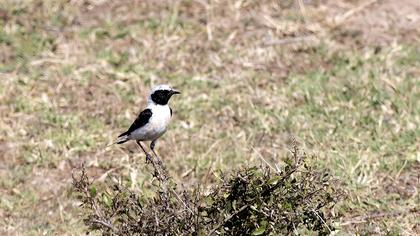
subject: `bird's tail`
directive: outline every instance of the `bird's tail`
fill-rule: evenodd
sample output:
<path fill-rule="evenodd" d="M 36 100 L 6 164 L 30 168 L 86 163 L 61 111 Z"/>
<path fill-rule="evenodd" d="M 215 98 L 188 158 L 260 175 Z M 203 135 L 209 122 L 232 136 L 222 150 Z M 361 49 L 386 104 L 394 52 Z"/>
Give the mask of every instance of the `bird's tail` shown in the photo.
<path fill-rule="evenodd" d="M 128 141 L 129 139 L 127 132 L 124 133 L 120 134 L 122 135 L 119 135 L 115 143 L 117 144 L 121 144 Z"/>
<path fill-rule="evenodd" d="M 121 144 L 127 142 L 129 139 L 127 132 L 124 132 L 126 133 L 121 133 L 123 134 L 119 135 L 116 141 L 106 146 L 106 148 L 107 148 L 116 144 Z"/>

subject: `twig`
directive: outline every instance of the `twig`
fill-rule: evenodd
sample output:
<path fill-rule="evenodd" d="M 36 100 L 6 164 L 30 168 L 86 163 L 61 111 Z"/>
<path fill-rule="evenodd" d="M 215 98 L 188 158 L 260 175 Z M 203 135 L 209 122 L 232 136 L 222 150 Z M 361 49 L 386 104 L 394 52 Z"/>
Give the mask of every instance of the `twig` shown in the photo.
<path fill-rule="evenodd" d="M 328 225 L 327 223 L 326 225 L 326 223 L 322 217 L 314 210 L 311 211 L 322 221 L 322 222 L 327 228 L 329 231 L 330 234 L 332 232 Z"/>
<path fill-rule="evenodd" d="M 115 171 L 116 170 L 122 168 L 120 167 L 114 167 L 116 168 L 112 168 L 110 169 L 100 176 L 96 178 L 94 178 L 92 182 L 97 182 L 95 181 L 102 182 L 103 182 L 109 174 Z"/>
<path fill-rule="evenodd" d="M 117 230 L 114 226 L 107 222 L 100 220 L 94 219 L 96 220 L 92 220 L 93 223 L 97 223 L 102 225 L 110 229 L 115 232 L 117 232 Z"/>
<path fill-rule="evenodd" d="M 72 173 L 72 177 L 75 184 L 77 190 L 85 195 L 87 199 L 88 200 L 83 202 L 86 204 L 90 204 L 93 209 L 97 217 L 101 218 L 103 217 L 103 213 L 102 212 L 98 207 L 97 203 L 94 198 L 90 198 L 90 192 L 88 188 L 92 182 L 89 182 L 89 180 L 86 174 L 86 172 L 84 166 L 84 162 L 81 167 L 82 168 L 82 172 L 80 176 L 80 180 L 79 180 L 75 177 L 74 173 Z M 118 231 L 113 225 L 105 221 L 97 219 L 95 219 L 91 222 L 100 224 L 110 229 L 114 232 Z M 79 182 L 84 183 L 81 181 L 86 181 L 87 185 L 83 185 L 77 184 Z"/>
<path fill-rule="evenodd" d="M 168 179 L 167 174 L 162 162 L 160 162 L 159 158 L 156 156 L 151 156 L 151 163 L 153 167 L 155 172 L 155 176 L 159 181 L 163 191 L 162 192 L 163 201 L 164 201 L 166 208 L 169 204 L 167 203 L 169 202 L 168 189 Z"/>
<path fill-rule="evenodd" d="M 357 13 L 361 11 L 367 7 L 377 2 L 379 0 L 370 0 L 356 7 L 349 10 L 342 15 L 340 16 L 336 16 L 335 19 L 335 27 L 339 26 L 340 25 L 345 22 L 348 18 Z"/>
<path fill-rule="evenodd" d="M 232 214 L 228 217 L 221 223 L 217 225 L 214 229 L 210 231 L 209 236 L 213 235 L 217 229 L 218 229 L 223 225 L 227 223 L 229 221 L 236 215 L 243 211 L 244 210 L 250 206 L 248 205 L 244 205 L 246 206 L 242 206 L 239 210 Z"/>
<path fill-rule="evenodd" d="M 177 198 L 184 206 L 186 208 L 190 211 L 191 214 L 195 214 L 194 213 L 187 205 L 180 197 L 176 192 L 175 190 L 171 189 L 171 191 Z"/>
<path fill-rule="evenodd" d="M 256 148 L 251 147 L 252 150 L 256 152 L 257 156 L 269 167 L 276 173 L 279 173 L 269 162 L 265 160 L 261 154 L 254 149 Z"/>

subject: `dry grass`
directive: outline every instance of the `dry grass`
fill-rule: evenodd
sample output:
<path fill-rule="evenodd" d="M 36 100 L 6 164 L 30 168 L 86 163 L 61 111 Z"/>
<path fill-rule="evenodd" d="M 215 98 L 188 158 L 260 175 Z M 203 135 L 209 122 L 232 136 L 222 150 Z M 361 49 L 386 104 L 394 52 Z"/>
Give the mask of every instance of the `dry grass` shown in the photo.
<path fill-rule="evenodd" d="M 170 130 L 156 146 L 176 181 L 190 185 L 213 182 L 217 169 L 229 170 L 244 163 L 260 161 L 259 155 L 270 161 L 287 154 L 287 140 L 290 135 L 296 136 L 306 151 L 320 157 L 316 163 L 330 169 L 344 184 L 350 197 L 331 213 L 342 217 L 337 226 L 342 232 L 414 235 L 419 232 L 419 222 L 420 98 L 419 18 L 415 7 L 399 7 L 413 5 L 417 0 L 405 0 L 397 4 L 388 1 L 373 3 L 359 10 L 355 1 L 178 1 L 19 1 L 7 0 L 0 3 L 0 218 L 0 230 L 7 234 L 58 234 L 79 235 L 83 230 L 70 190 L 72 168 L 86 162 L 91 175 L 99 177 L 108 171 L 116 172 L 134 188 L 147 192 L 150 177 L 144 172 L 144 158 L 134 144 L 104 150 L 104 146 L 128 126 L 145 103 L 145 93 L 152 84 L 168 82 L 182 91 L 183 95 L 172 102 L 175 116 Z M 364 15 L 370 15 L 367 25 L 362 24 Z"/>

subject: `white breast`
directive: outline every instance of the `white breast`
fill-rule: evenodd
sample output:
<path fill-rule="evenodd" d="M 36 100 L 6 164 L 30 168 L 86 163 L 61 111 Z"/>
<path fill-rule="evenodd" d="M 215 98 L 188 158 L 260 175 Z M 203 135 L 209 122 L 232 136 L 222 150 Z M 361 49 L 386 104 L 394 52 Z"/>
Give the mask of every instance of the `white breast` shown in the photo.
<path fill-rule="evenodd" d="M 151 109 L 152 113 L 148 123 L 144 126 L 137 130 L 132 133 L 131 138 L 138 140 L 147 141 L 155 140 L 161 136 L 166 132 L 171 116 L 170 109 L 168 105 L 157 105 L 153 104 L 148 106 L 147 108 Z"/>

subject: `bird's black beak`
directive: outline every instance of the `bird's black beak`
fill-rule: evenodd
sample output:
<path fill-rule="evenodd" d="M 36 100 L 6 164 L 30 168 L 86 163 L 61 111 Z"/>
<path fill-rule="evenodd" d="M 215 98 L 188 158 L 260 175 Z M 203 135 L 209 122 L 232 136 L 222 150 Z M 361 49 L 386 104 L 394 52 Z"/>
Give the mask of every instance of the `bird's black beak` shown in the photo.
<path fill-rule="evenodd" d="M 171 95 L 177 94 L 181 94 L 179 91 L 175 90 L 171 90 Z"/>

